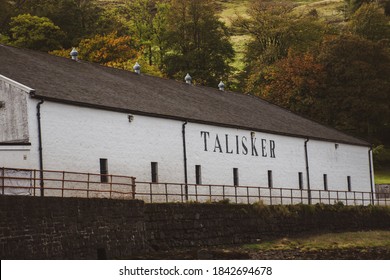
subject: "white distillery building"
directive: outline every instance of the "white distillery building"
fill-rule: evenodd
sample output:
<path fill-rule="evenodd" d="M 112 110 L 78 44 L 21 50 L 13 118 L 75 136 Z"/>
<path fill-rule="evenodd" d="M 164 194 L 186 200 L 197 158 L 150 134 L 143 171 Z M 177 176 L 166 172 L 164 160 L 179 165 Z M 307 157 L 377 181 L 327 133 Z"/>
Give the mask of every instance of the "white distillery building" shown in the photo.
<path fill-rule="evenodd" d="M 106 67 L 91 63 L 58 57 L 39 52 L 0 45 L 0 167 L 6 167 L 44 170 L 64 170 L 107 174 L 119 174 L 135 176 L 138 182 L 170 182 L 209 185 L 257 186 L 273 189 L 283 188 L 294 190 L 322 190 L 348 192 L 373 192 L 373 173 L 371 148 L 369 143 L 300 116 L 256 97 L 176 81 Z"/>

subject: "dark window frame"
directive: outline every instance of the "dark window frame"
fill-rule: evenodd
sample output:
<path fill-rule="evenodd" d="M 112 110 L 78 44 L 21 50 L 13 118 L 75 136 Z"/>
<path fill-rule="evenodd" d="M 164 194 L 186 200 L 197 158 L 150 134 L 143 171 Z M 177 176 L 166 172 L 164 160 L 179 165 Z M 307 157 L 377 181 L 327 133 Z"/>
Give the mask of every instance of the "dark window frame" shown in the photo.
<path fill-rule="evenodd" d="M 233 168 L 233 185 L 235 186 L 239 186 L 239 173 L 238 168 Z"/>
<path fill-rule="evenodd" d="M 195 180 L 197 185 L 202 184 L 202 178 L 201 165 L 195 165 Z"/>
<path fill-rule="evenodd" d="M 158 162 L 151 162 L 151 182 L 154 183 L 158 183 Z"/>
<path fill-rule="evenodd" d="M 347 187 L 349 192 L 353 191 L 352 190 L 351 176 L 347 176 Z"/>
<path fill-rule="evenodd" d="M 268 188 L 273 188 L 273 177 L 272 170 L 268 170 L 267 172 L 268 176 L 267 174 L 268 178 Z"/>
<path fill-rule="evenodd" d="M 327 191 L 328 191 L 328 179 L 327 174 L 323 174 L 323 182 L 324 190 Z"/>
<path fill-rule="evenodd" d="M 303 180 L 303 172 L 298 172 L 298 185 L 300 190 L 303 190 L 304 189 Z"/>
<path fill-rule="evenodd" d="M 100 182 L 103 183 L 107 183 L 109 182 L 108 169 L 108 160 L 105 158 L 101 158 L 99 159 L 100 165 Z"/>

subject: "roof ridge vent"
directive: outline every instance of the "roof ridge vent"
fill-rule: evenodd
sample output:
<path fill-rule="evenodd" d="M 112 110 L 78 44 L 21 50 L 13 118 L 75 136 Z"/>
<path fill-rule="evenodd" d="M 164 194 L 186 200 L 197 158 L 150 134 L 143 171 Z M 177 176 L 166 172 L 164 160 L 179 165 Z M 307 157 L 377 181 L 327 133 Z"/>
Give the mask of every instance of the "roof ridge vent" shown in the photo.
<path fill-rule="evenodd" d="M 141 67 L 139 63 L 137 62 L 136 62 L 133 67 L 133 69 L 135 73 L 140 74 L 140 71 Z"/>
<path fill-rule="evenodd" d="M 218 87 L 220 91 L 224 91 L 225 89 L 225 85 L 221 80 L 220 83 L 219 82 Z"/>
<path fill-rule="evenodd" d="M 192 82 L 192 77 L 188 74 L 190 73 L 187 73 L 184 79 L 187 84 L 191 84 Z"/>
<path fill-rule="evenodd" d="M 73 47 L 70 53 L 70 55 L 72 59 L 72 60 L 77 61 L 78 61 L 78 52 L 76 48 L 74 47 Z"/>

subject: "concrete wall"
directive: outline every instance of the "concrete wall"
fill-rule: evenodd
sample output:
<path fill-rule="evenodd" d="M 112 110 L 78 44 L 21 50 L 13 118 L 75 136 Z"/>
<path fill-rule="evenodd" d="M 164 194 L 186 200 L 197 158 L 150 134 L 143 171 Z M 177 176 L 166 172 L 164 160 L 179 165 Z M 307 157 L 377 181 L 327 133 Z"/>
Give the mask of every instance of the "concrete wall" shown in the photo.
<path fill-rule="evenodd" d="M 24 86 L 16 83 L 3 77 L 0 77 L 0 142 L 17 143 L 26 143 L 30 141 L 29 128 L 28 100 L 28 89 Z M 27 145 L 0 145 L 0 167 L 5 166 L 24 168 L 31 168 L 33 165 L 30 159 L 31 146 Z"/>
<path fill-rule="evenodd" d="M 27 115 L 27 101 L 28 95 L 26 91 L 15 85 L 0 78 L 0 142 L 28 142 L 29 140 L 28 122 Z"/>

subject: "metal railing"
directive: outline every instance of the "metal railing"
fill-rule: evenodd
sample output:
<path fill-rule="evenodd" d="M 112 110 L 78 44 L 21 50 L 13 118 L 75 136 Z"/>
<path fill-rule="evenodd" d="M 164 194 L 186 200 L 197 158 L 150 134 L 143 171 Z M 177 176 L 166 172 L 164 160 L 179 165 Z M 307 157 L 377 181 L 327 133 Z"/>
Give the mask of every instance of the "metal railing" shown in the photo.
<path fill-rule="evenodd" d="M 64 171 L 23 169 L 7 168 L 4 167 L 0 169 L 0 190 L 2 195 L 20 195 L 43 196 L 71 197 L 102 198 L 129 199 L 135 199 L 135 177 L 115 175 L 107 174 L 107 175 L 88 173 Z M 102 177 L 105 177 L 103 181 Z"/>
<path fill-rule="evenodd" d="M 216 185 L 214 184 L 204 185 L 177 183 L 163 183 L 141 182 L 136 181 L 137 190 L 136 194 L 136 198 L 150 203 L 185 202 L 209 202 L 228 201 L 231 203 L 243 203 L 248 204 L 255 203 L 260 201 L 266 205 L 285 204 L 314 204 L 318 203 L 329 204 L 342 203 L 345 205 L 368 205 L 372 204 L 381 205 L 390 205 L 390 198 L 381 196 L 379 193 L 374 196 L 371 192 L 330 190 L 315 190 L 282 188 L 273 188 L 254 186 Z"/>
<path fill-rule="evenodd" d="M 273 188 L 254 186 L 239 186 L 210 184 L 206 185 L 177 183 L 157 183 L 136 181 L 135 177 L 129 176 L 62 171 L 6 168 L 2 167 L 0 171 L 0 195 L 20 195 L 43 196 L 72 197 L 99 198 L 128 199 L 139 199 L 149 203 L 176 202 L 209 202 L 228 201 L 232 203 L 242 203 L 249 204 L 259 202 L 269 205 L 282 204 L 311 204 L 322 203 L 327 204 L 342 203 L 346 205 L 390 205 L 390 197 L 377 191 L 374 196 L 371 192 L 330 190 L 315 190 L 284 188 Z"/>

